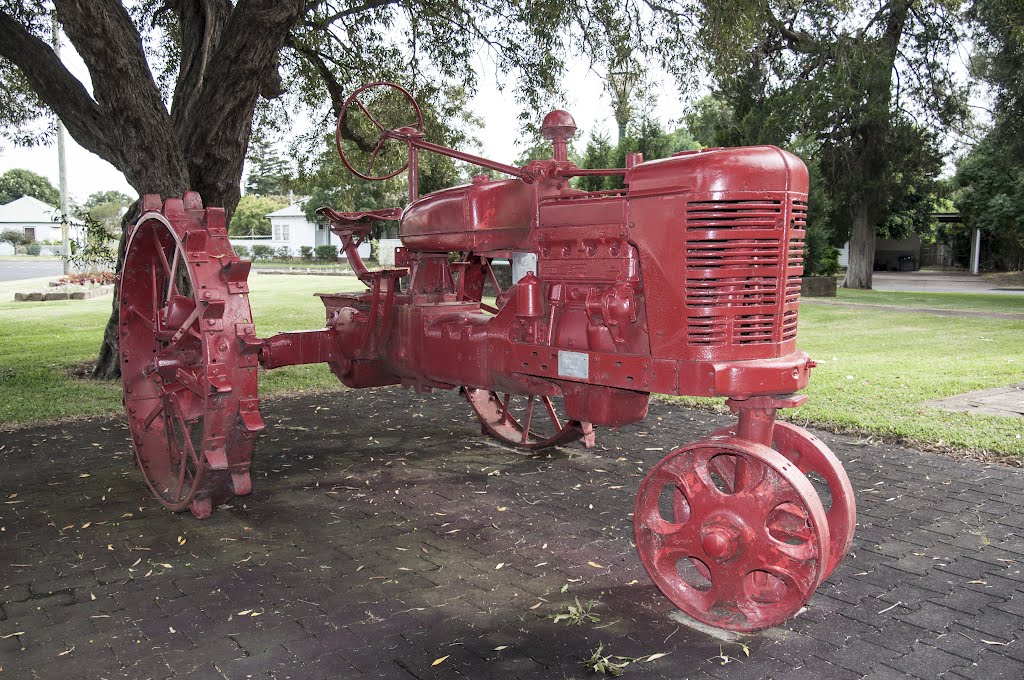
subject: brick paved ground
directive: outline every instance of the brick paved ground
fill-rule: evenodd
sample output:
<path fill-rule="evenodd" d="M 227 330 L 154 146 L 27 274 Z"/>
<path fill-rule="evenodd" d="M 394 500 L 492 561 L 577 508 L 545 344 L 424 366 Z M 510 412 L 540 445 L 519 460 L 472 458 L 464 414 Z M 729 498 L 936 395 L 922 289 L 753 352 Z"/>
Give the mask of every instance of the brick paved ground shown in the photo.
<path fill-rule="evenodd" d="M 0 678 L 290 678 L 363 677 L 574 678 L 592 676 L 580 663 L 602 642 L 609 653 L 629 656 L 668 653 L 663 659 L 626 668 L 626 677 L 703 678 L 1024 678 L 1024 476 L 1020 471 L 839 437 L 825 437 L 847 465 L 859 497 L 860 523 L 852 554 L 815 595 L 806 611 L 784 627 L 745 638 L 750 654 L 677 624 L 666 601 L 649 583 L 632 547 L 630 514 L 639 478 L 670 448 L 697 438 L 725 421 L 717 416 L 655 404 L 647 424 L 600 434 L 597 451 L 570 448 L 530 458 L 495 447 L 479 436 L 466 406 L 453 393 L 424 396 L 396 390 L 374 390 L 279 400 L 265 405 L 269 429 L 259 442 L 254 495 L 204 522 L 158 509 L 131 463 L 125 431 L 119 420 L 100 420 L 0 434 Z M 593 602 L 601 622 L 573 627 L 549 619 L 576 599 Z M 723 666 L 719 654 L 738 659 Z"/>

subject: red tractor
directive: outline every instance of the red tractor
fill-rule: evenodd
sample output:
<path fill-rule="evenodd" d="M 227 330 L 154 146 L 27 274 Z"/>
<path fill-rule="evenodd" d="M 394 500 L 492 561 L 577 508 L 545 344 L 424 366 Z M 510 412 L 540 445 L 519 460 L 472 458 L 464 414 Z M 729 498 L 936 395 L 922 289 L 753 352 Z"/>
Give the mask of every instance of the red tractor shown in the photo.
<path fill-rule="evenodd" d="M 460 390 L 486 433 L 514 448 L 537 449 L 579 441 L 590 447 L 600 427 L 619 427 L 645 419 L 650 393 L 726 398 L 738 422 L 670 453 L 651 470 L 638 489 L 634 518 L 637 552 L 654 582 L 685 614 L 713 626 L 745 632 L 777 625 L 797 612 L 848 552 L 855 526 L 854 496 L 847 476 L 834 454 L 808 431 L 775 419 L 777 409 L 800 406 L 813 362 L 795 346 L 809 174 L 794 155 L 770 146 L 708 149 L 648 162 L 632 153 L 624 169 L 582 170 L 567 160 L 566 147 L 576 125 L 565 110 L 548 113 L 541 131 L 553 144 L 553 158 L 515 168 L 426 142 L 420 110 L 406 90 L 377 82 L 350 95 L 338 122 L 338 145 L 346 166 L 362 178 L 384 179 L 408 168 L 410 201 L 407 207 L 352 214 L 321 208 L 366 292 L 319 294 L 326 308 L 326 328 L 257 338 L 247 297 L 250 262 L 237 258 L 229 242 L 222 208 L 205 208 L 196 193 L 165 200 L 148 195 L 130 235 L 120 283 L 120 342 L 125 403 L 137 462 L 150 489 L 169 509 L 208 518 L 216 504 L 251 491 L 251 452 L 255 436 L 264 426 L 258 409 L 257 369 L 323 362 L 351 389 L 398 384 L 420 390 Z M 418 153 L 425 149 L 511 176 L 507 180 L 475 176 L 472 183 L 418 197 Z M 398 220 L 402 242 L 392 267 L 369 270 L 356 249 L 380 220 Z M 572 187 L 571 178 L 587 175 L 621 175 L 625 189 L 587 192 Z M 503 288 L 495 272 L 495 260 L 513 262 L 513 283 Z M 410 112 L 402 125 L 381 124 L 398 102 Z"/>

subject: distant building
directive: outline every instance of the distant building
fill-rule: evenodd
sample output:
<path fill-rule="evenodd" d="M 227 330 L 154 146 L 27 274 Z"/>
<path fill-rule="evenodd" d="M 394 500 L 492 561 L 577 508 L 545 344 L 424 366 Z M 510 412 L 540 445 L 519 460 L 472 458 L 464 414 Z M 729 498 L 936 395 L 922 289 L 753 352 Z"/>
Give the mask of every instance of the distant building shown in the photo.
<path fill-rule="evenodd" d="M 0 207 L 0 232 L 12 229 L 23 232 L 35 241 L 50 241 L 59 244 L 62 238 L 59 209 L 33 197 L 23 196 Z M 69 222 L 69 234 L 72 239 L 79 239 L 83 236 L 84 224 L 79 220 L 72 218 Z M 14 254 L 11 245 L 3 242 L 0 246 L 0 255 Z"/>
<path fill-rule="evenodd" d="M 897 240 L 877 238 L 876 245 L 875 260 L 873 264 L 874 271 L 916 271 L 921 268 L 922 260 L 922 246 L 920 236 L 913 234 L 908 238 Z M 849 241 L 840 249 L 839 258 L 840 267 L 849 267 Z"/>
<path fill-rule="evenodd" d="M 287 246 L 293 257 L 298 257 L 302 246 L 314 248 L 321 245 L 333 245 L 340 248 L 342 240 L 330 231 L 326 223 L 310 223 L 304 214 L 304 201 L 299 201 L 266 215 L 271 224 L 271 236 L 258 237 L 230 237 L 232 245 L 242 245 L 250 248 L 254 245 L 266 245 L 278 249 Z M 364 257 L 369 257 L 370 248 L 368 243 L 364 243 L 359 252 Z"/>

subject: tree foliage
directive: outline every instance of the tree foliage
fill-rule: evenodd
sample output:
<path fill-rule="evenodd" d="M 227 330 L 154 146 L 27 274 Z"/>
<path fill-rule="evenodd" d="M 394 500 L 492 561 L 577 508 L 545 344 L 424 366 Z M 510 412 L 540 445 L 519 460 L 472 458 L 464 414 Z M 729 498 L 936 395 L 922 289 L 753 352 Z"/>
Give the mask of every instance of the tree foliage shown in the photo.
<path fill-rule="evenodd" d="M 646 161 L 667 157 L 679 151 L 700 149 L 701 146 L 685 127 L 679 127 L 672 131 L 667 131 L 648 109 L 643 111 L 638 119 L 627 126 L 626 136 L 613 146 L 604 131 L 597 131 L 589 136 L 585 149 L 579 161 L 580 166 L 584 168 L 625 168 L 627 153 L 641 153 Z M 616 189 L 623 187 L 622 176 L 594 177 L 584 177 L 577 178 L 577 186 L 582 189 L 592 191 Z"/>
<path fill-rule="evenodd" d="M 5 242 L 14 247 L 31 244 L 33 240 L 24 230 L 14 229 L 5 229 L 0 234 L 0 242 Z"/>
<path fill-rule="evenodd" d="M 117 189 L 92 193 L 81 206 L 74 210 L 80 219 L 101 223 L 106 230 L 114 234 L 118 233 L 120 221 L 127 210 L 135 200 Z"/>
<path fill-rule="evenodd" d="M 261 133 L 253 136 L 248 152 L 249 171 L 245 187 L 247 194 L 266 196 L 286 196 L 294 187 L 294 174 L 289 163 L 267 138 Z"/>
<path fill-rule="evenodd" d="M 851 0 L 841 3 L 819 0 L 795 4 L 779 0 L 757 3 L 736 0 L 704 5 L 699 38 L 722 100 L 705 111 L 707 124 L 717 126 L 724 144 L 767 142 L 787 146 L 802 138 L 807 152 L 814 157 L 833 205 L 831 220 L 840 234 L 849 234 L 851 247 L 847 286 L 870 287 L 876 233 L 891 221 L 890 212 L 908 201 L 911 194 L 927 195 L 919 180 L 936 174 L 940 159 L 933 130 L 960 130 L 967 115 L 966 93 L 949 68 L 949 57 L 959 41 L 959 2 L 955 0 L 893 0 L 885 3 Z"/>
<path fill-rule="evenodd" d="M 974 0 L 969 11 L 975 30 L 973 37 L 976 50 L 971 61 L 975 72 L 993 88 L 995 95 L 993 114 L 994 131 L 1000 143 L 1008 145 L 1008 151 L 1019 158 L 1024 155 L 1024 80 L 1021 76 L 1024 71 L 1024 4 L 1018 0 Z"/>
<path fill-rule="evenodd" d="M 266 215 L 287 206 L 289 202 L 287 198 L 280 196 L 268 196 L 248 194 L 241 197 L 229 225 L 229 235 L 238 237 L 271 236 L 271 224 Z"/>
<path fill-rule="evenodd" d="M 972 61 L 978 73 L 993 90 L 995 97 L 991 126 L 980 141 L 957 166 L 955 202 L 967 227 L 981 229 L 988 244 L 986 260 L 981 263 L 986 267 L 1024 269 L 1024 135 L 1024 85 L 1020 74 L 1024 71 L 1024 3 L 1013 0 L 980 0 L 973 3 L 969 14 L 975 23 L 975 43 L 977 50 Z"/>
<path fill-rule="evenodd" d="M 16 168 L 8 171 L 0 176 L 0 206 L 24 196 L 30 196 L 55 207 L 60 205 L 60 194 L 58 189 L 54 187 L 46 177 L 25 169 Z"/>

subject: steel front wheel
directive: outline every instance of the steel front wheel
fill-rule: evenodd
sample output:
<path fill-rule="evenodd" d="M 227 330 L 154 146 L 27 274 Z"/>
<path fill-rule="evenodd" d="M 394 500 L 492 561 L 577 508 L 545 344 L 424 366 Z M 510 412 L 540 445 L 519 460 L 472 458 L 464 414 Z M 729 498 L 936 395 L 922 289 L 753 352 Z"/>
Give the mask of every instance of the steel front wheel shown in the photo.
<path fill-rule="evenodd" d="M 635 505 L 634 524 L 639 556 L 655 584 L 684 613 L 709 626 L 745 632 L 776 626 L 797 613 L 823 579 L 829 562 L 830 540 L 825 511 L 807 479 L 782 455 L 764 446 L 740 439 L 704 440 L 676 450 L 659 462 L 641 484 Z"/>
<path fill-rule="evenodd" d="M 264 427 L 258 411 L 256 368 L 258 346 L 248 302 L 246 279 L 250 264 L 235 257 L 228 240 L 222 208 L 204 209 L 198 194 L 189 193 L 182 199 L 169 199 L 161 205 L 158 197 L 148 195 L 143 201 L 142 215 L 130 231 L 123 269 L 119 281 L 119 342 L 124 396 L 136 462 L 149 488 L 163 505 L 176 512 L 188 508 L 199 518 L 209 517 L 215 504 L 227 497 L 251 492 L 250 467 L 254 433 Z"/>

